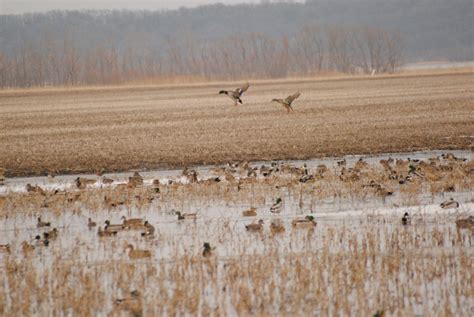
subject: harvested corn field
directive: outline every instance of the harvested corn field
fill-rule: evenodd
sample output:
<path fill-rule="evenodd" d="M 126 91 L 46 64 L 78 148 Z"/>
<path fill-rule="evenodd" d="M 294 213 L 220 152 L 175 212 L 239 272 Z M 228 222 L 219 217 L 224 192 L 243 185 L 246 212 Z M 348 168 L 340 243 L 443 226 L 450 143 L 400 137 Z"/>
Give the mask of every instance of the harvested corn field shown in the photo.
<path fill-rule="evenodd" d="M 133 87 L 0 91 L 0 163 L 8 176 L 84 173 L 179 167 L 201 164 L 217 164 L 235 160 L 244 161 L 286 159 L 306 159 L 316 157 L 438 149 L 472 149 L 474 130 L 474 74 L 468 71 L 451 73 L 353 78 L 349 77 L 325 80 L 299 79 L 280 81 L 253 81 L 243 97 L 243 104 L 235 107 L 230 99 L 217 93 L 221 89 L 233 89 L 243 83 L 202 84 L 183 86 L 139 86 Z M 293 104 L 294 111 L 288 115 L 281 105 L 270 102 L 274 98 L 283 98 L 300 90 L 301 95 Z"/>

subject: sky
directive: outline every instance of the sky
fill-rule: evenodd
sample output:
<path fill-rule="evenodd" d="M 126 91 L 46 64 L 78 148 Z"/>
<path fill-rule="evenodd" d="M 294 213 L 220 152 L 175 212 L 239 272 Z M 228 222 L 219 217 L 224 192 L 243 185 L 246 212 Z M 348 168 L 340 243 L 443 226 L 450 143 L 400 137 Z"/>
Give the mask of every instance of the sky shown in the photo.
<path fill-rule="evenodd" d="M 217 3 L 231 4 L 244 3 L 258 3 L 262 0 L 154 0 L 138 0 L 134 1 L 120 0 L 33 0 L 0 0 L 0 14 L 17 14 L 29 12 L 44 12 L 52 10 L 69 10 L 92 9 L 125 9 L 140 10 L 145 9 L 149 10 L 168 9 L 175 9 L 183 6 L 188 7 L 193 7 L 206 4 Z"/>

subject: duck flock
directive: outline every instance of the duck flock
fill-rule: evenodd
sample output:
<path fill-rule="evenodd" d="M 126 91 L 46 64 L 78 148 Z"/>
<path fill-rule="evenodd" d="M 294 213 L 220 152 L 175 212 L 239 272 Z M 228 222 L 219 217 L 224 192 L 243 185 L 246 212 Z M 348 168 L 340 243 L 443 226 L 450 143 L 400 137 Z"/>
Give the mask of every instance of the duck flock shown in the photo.
<path fill-rule="evenodd" d="M 237 106 L 239 104 L 244 104 L 241 98 L 246 91 L 247 91 L 250 86 L 248 82 L 241 87 L 237 88 L 234 90 L 223 90 L 219 91 L 219 94 L 223 94 L 228 96 L 234 103 L 234 106 Z M 283 99 L 278 99 L 276 98 L 272 99 L 272 102 L 276 102 L 282 106 L 287 110 L 287 114 L 294 111 L 292 105 L 295 100 L 301 95 L 299 91 Z"/>
<path fill-rule="evenodd" d="M 274 163 L 254 166 L 246 162 L 240 163 L 229 163 L 225 166 L 215 167 L 211 171 L 214 176 L 207 178 L 200 178 L 196 170 L 187 168 L 182 171 L 181 178 L 187 184 L 202 186 L 223 182 L 235 184 L 236 190 L 252 182 L 272 180 L 281 175 L 290 175 L 300 184 L 316 183 L 327 176 L 329 168 L 325 165 L 319 165 L 311 172 L 307 165 L 296 166 L 286 163 Z M 410 183 L 416 183 L 422 180 L 439 181 L 455 176 L 472 180 L 474 173 L 474 163 L 448 153 L 428 160 L 409 159 L 385 159 L 378 161 L 384 172 L 383 178 L 388 182 L 403 187 Z M 92 178 L 77 177 L 74 183 L 75 189 L 68 192 L 59 190 L 49 191 L 37 185 L 26 184 L 26 192 L 44 198 L 43 206 L 47 207 L 55 202 L 54 198 L 61 194 L 69 202 L 80 199 L 81 191 L 90 189 L 99 182 L 104 186 L 113 186 L 127 190 L 144 187 L 144 178 L 136 171 L 126 183 L 116 184 L 114 179 L 103 176 L 100 181 Z M 153 239 L 156 227 L 143 218 L 127 218 L 123 215 L 120 223 L 112 223 L 107 218 L 101 225 L 89 217 L 83 224 L 91 230 L 97 229 L 97 237 L 102 238 L 115 237 L 123 231 L 136 231 L 140 236 Z M 387 184 L 369 178 L 370 173 L 364 172 L 371 167 L 362 157 L 351 168 L 345 159 L 337 162 L 337 177 L 339 182 L 355 182 L 364 181 L 363 188 L 383 197 L 392 195 L 392 191 L 387 188 Z M 47 247 L 61 234 L 50 222 L 38 217 L 36 227 L 43 232 L 35 236 L 31 242 L 25 241 L 21 244 L 24 253 L 28 253 L 39 247 Z M 169 179 L 165 180 L 154 179 L 147 189 L 148 196 L 143 198 L 151 202 L 160 191 L 160 186 L 170 186 L 178 181 Z M 317 223 L 313 214 L 291 220 L 291 227 L 315 230 Z M 151 251 L 137 249 L 129 243 L 125 248 L 130 259 L 148 258 L 152 256 Z M 454 220 L 459 230 L 470 230 L 474 235 L 474 216 Z M 265 224 L 263 218 L 244 225 L 247 232 L 263 232 Z M 186 213 L 172 209 L 177 221 L 194 221 L 199 217 L 198 213 Z M 285 227 L 280 219 L 273 219 L 268 227 L 272 234 L 285 233 Z M 280 214 L 283 210 L 283 199 L 277 196 L 268 210 L 272 214 Z M 103 201 L 111 208 L 124 205 L 127 201 L 105 196 Z M 451 198 L 439 204 L 442 209 L 457 209 L 460 205 L 458 201 Z M 208 242 L 203 242 L 202 255 L 206 257 L 212 255 L 215 248 Z M 241 217 L 257 217 L 259 212 L 255 206 L 242 211 Z M 410 213 L 406 212 L 400 220 L 403 226 L 409 226 L 412 220 Z M 1 244 L 0 251 L 10 253 L 11 244 Z M 443 189 L 448 192 L 456 190 L 449 186 Z"/>

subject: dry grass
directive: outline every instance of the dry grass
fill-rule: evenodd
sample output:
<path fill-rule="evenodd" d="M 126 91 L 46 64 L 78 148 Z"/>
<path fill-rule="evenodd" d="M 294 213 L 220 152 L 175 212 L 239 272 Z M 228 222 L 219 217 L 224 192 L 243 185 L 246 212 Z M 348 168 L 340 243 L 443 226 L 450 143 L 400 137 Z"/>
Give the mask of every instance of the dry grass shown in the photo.
<path fill-rule="evenodd" d="M 52 190 L 23 193 L 6 192 L 0 204 L 0 244 L 11 243 L 11 253 L 0 253 L 0 315 L 71 315 L 150 316 L 173 315 L 243 315 L 274 316 L 278 315 L 369 316 L 382 309 L 388 315 L 410 316 L 417 315 L 471 315 L 474 296 L 472 281 L 473 237 L 469 230 L 456 230 L 455 220 L 473 212 L 465 207 L 473 205 L 462 201 L 462 207 L 450 213 L 427 212 L 423 206 L 398 208 L 398 212 L 408 210 L 413 217 L 410 225 L 402 226 L 399 215 L 375 216 L 380 207 L 373 201 L 383 202 L 385 207 L 392 207 L 395 202 L 405 206 L 428 193 L 430 202 L 448 187 L 457 192 L 473 192 L 473 162 L 446 156 L 442 158 L 419 161 L 399 161 L 329 167 L 324 173 L 320 167 L 311 167 L 308 172 L 314 179 L 301 184 L 302 169 L 284 164 L 274 166 L 275 171 L 265 177 L 261 171 L 256 176 L 238 178 L 252 169 L 252 165 L 212 170 L 223 179 L 219 182 L 202 180 L 189 184 L 161 182 L 158 186 L 145 177 L 143 185 L 131 186 L 113 185 L 102 188 L 71 188 L 56 193 Z M 90 216 L 100 225 L 107 219 L 116 224 L 123 214 L 128 218 L 146 218 L 156 229 L 154 237 L 142 237 L 139 231 L 125 230 L 112 237 L 98 238 L 96 228 L 88 230 L 87 220 Z M 327 199 L 341 201 L 359 202 L 372 208 L 369 216 L 343 218 L 317 216 Z M 40 246 L 26 253 L 20 244 L 51 228 L 36 228 L 36 219 L 39 215 L 59 230 L 59 235 L 48 247 Z M 315 213 L 317 226 L 311 230 L 292 227 L 291 221 L 310 212 Z M 130 244 L 140 250 L 149 250 L 151 258 L 131 260 L 125 249 Z M 284 209 L 280 215 L 271 215 L 269 208 L 275 197 L 284 198 Z M 248 233 L 244 226 L 260 218 L 265 219 L 262 232 Z M 178 221 L 173 209 L 198 213 L 198 219 Z M 278 220 L 285 228 L 284 232 L 272 234 L 269 223 Z M 202 254 L 204 241 L 215 247 L 212 256 L 204 258 Z M 251 206 L 257 209 L 257 218 L 242 217 L 241 212 Z M 380 196 L 379 186 L 395 192 L 389 197 Z M 111 201 L 124 203 L 115 207 L 110 206 Z M 390 197 L 398 197 L 396 201 L 389 201 Z"/>
<path fill-rule="evenodd" d="M 62 173 L 127 170 L 134 168 L 151 168 L 243 160 L 296 159 L 347 154 L 406 151 L 430 149 L 464 149 L 472 147 L 472 136 L 474 132 L 474 74 L 464 73 L 401 76 L 349 79 L 268 81 L 256 82 L 244 98 L 244 106 L 232 107 L 230 99 L 217 95 L 219 87 L 233 87 L 233 84 L 205 84 L 182 86 L 155 86 L 58 90 L 5 91 L 0 93 L 0 161 L 9 176 L 44 174 L 49 171 Z M 295 113 L 287 116 L 283 108 L 269 102 L 273 97 L 283 97 L 298 90 L 303 94 L 294 104 Z"/>

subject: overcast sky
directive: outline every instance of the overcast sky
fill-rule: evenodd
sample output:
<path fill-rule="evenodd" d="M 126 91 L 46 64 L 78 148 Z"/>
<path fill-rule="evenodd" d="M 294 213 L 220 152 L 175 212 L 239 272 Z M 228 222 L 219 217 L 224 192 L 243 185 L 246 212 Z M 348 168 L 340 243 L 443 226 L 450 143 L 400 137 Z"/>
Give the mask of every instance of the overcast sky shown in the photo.
<path fill-rule="evenodd" d="M 15 14 L 29 12 L 44 12 L 57 9 L 64 10 L 93 9 L 133 9 L 137 10 L 144 9 L 152 10 L 163 9 L 175 9 L 182 6 L 193 7 L 205 4 L 218 3 L 230 4 L 243 3 L 258 3 L 262 1 L 258 0 L 154 0 L 138 0 L 134 1 L 118 0 L 37 0 L 0 0 L 0 14 Z"/>

